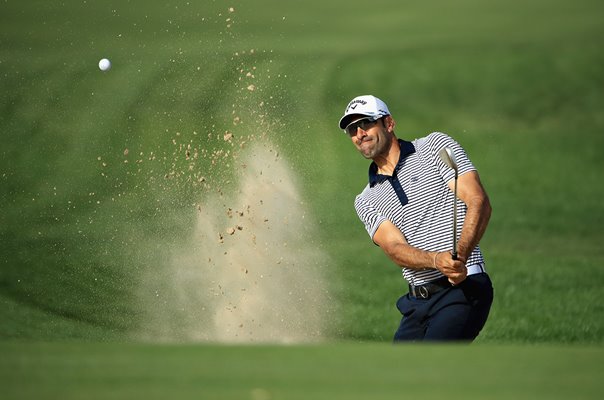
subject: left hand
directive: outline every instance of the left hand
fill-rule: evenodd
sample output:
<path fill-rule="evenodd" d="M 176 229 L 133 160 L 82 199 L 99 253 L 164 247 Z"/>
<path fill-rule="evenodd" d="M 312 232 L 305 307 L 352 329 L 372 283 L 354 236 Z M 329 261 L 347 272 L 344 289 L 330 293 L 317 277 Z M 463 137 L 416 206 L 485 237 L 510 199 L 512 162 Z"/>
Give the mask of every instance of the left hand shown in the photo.
<path fill-rule="evenodd" d="M 449 281 L 452 285 L 458 285 L 466 279 L 467 275 L 467 269 L 465 264 L 465 260 L 460 258 L 453 260 L 451 253 L 438 253 L 435 259 L 436 261 L 435 265 L 437 269 L 447 277 Z"/>

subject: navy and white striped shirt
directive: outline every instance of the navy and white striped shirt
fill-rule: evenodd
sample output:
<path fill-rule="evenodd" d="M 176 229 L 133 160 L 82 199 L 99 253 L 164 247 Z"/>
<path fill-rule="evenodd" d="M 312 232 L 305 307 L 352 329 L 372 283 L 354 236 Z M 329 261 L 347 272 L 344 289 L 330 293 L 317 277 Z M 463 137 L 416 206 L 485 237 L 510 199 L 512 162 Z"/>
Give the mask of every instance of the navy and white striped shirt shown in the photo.
<path fill-rule="evenodd" d="M 454 194 L 445 183 L 454 178 L 455 172 L 440 160 L 437 152 L 444 147 L 450 147 L 454 154 L 458 167 L 459 175 L 476 170 L 464 150 L 456 141 L 444 133 L 434 132 L 425 137 L 409 142 L 399 139 L 401 150 L 399 161 L 392 176 L 378 175 L 376 164 L 372 163 L 369 170 L 369 183 L 355 199 L 355 208 L 371 239 L 382 222 L 388 220 L 401 230 L 409 245 L 428 251 L 452 251 L 452 234 Z M 430 268 L 424 270 L 403 268 L 403 276 L 411 285 L 420 285 L 443 276 L 440 271 Z M 459 199 L 457 205 L 457 232 L 459 236 L 465 219 L 467 206 Z M 466 266 L 485 263 L 478 245 L 468 259 Z"/>

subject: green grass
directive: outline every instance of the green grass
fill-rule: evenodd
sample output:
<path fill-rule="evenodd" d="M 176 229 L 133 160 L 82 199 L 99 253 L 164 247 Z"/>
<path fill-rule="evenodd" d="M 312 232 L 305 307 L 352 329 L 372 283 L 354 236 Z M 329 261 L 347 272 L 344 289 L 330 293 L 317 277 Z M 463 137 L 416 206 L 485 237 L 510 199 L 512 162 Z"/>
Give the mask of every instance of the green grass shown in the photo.
<path fill-rule="evenodd" d="M 398 123 L 397 135 L 410 140 L 437 129 L 451 134 L 464 145 L 478 168 L 494 207 L 492 222 L 482 244 L 496 291 L 492 315 L 478 342 L 602 344 L 604 312 L 599 300 L 604 276 L 602 177 L 604 54 L 599 40 L 604 28 L 600 1 L 466 2 L 373 2 L 371 7 L 339 1 L 286 4 L 276 1 L 219 3 L 173 2 L 3 2 L 0 6 L 0 126 L 2 138 L 0 165 L 0 338 L 43 340 L 70 338 L 93 340 L 135 340 L 148 319 L 139 295 L 146 275 L 170 276 L 165 267 L 192 235 L 197 204 L 224 186 L 225 198 L 237 191 L 238 165 L 235 158 L 217 164 L 202 156 L 193 166 L 185 156 L 187 144 L 200 151 L 237 151 L 221 139 L 225 131 L 234 132 L 236 145 L 251 137 L 276 143 L 300 180 L 301 198 L 311 209 L 319 231 L 309 241 L 330 256 L 322 269 L 336 311 L 328 335 L 330 339 L 389 341 L 400 317 L 393 304 L 406 289 L 399 272 L 370 241 L 352 209 L 352 201 L 365 183 L 367 165 L 335 127 L 346 101 L 359 93 L 373 93 L 386 100 Z M 102 56 L 113 60 L 113 70 L 102 74 L 95 65 Z"/>
<path fill-rule="evenodd" d="M 235 346 L 51 343 L 4 342 L 0 346 L 3 356 L 0 360 L 0 381 L 5 399 L 85 398 L 90 399 L 172 398 L 187 399 L 392 399 L 421 397 L 427 399 L 447 398 L 452 399 L 599 399 L 602 375 L 601 360 L 604 355 L 601 347 L 517 346 L 453 346 L 396 346 L 381 344 L 346 343 L 288 347 L 272 346 Z"/>
<path fill-rule="evenodd" d="M 599 39 L 604 32 L 604 8 L 599 1 L 429 1 L 375 2 L 327 1 L 285 2 L 273 0 L 220 2 L 166 1 L 6 1 L 0 3 L 0 308 L 0 383 L 3 399 L 73 398 L 346 399 L 442 398 L 455 399 L 588 399 L 600 397 L 604 311 L 600 301 L 604 273 L 602 180 L 604 135 L 604 53 Z M 460 140 L 478 168 L 495 210 L 482 244 L 497 294 L 489 321 L 475 345 L 391 346 L 389 342 L 400 317 L 393 304 L 407 290 L 397 268 L 370 242 L 351 205 L 366 181 L 366 164 L 335 126 L 348 99 L 369 92 L 386 100 L 397 122 L 397 135 L 409 140 L 439 129 Z M 194 344 L 185 331 L 191 323 L 203 332 L 208 312 L 198 293 L 223 282 L 187 281 L 187 262 L 227 271 L 234 266 L 213 255 L 218 245 L 196 243 L 198 206 L 217 198 L 216 218 L 227 220 L 224 212 L 241 190 L 243 148 L 258 142 L 274 143 L 292 171 L 300 193 L 291 204 L 306 204 L 309 233 L 288 232 L 288 240 L 298 234 L 305 246 L 271 249 L 284 257 L 310 247 L 326 254 L 323 263 L 298 263 L 295 270 L 318 269 L 330 301 L 318 308 L 329 316 L 323 343 L 290 346 Z M 104 74 L 95 66 L 101 57 L 111 58 L 114 68 Z M 293 278 L 285 286 L 294 289 L 305 284 Z M 226 130 L 234 134 L 233 146 L 223 140 Z"/>

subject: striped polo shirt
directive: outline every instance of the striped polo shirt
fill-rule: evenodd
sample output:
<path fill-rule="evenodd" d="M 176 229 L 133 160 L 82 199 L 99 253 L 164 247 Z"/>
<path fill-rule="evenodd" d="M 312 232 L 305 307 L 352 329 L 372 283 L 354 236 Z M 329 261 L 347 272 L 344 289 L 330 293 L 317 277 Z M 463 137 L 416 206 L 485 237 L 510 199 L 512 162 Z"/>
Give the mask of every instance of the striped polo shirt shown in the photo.
<path fill-rule="evenodd" d="M 458 165 L 459 176 L 475 169 L 462 147 L 453 139 L 444 133 L 434 132 L 425 137 L 409 142 L 399 139 L 400 149 L 400 157 L 392 176 L 377 174 L 377 164 L 371 163 L 369 170 L 369 183 L 355 199 L 355 208 L 360 219 L 372 239 L 381 223 L 388 220 L 401 230 L 409 245 L 428 251 L 451 251 L 453 243 L 453 210 L 454 194 L 445 183 L 454 179 L 455 172 L 439 159 L 438 152 L 442 147 L 451 147 Z M 440 271 L 430 268 L 420 270 L 402 267 L 403 277 L 412 285 L 420 285 L 443 276 Z M 466 214 L 467 206 L 458 198 L 457 205 L 457 233 L 459 238 Z M 480 249 L 477 245 L 467 261 L 466 266 L 485 264 Z"/>

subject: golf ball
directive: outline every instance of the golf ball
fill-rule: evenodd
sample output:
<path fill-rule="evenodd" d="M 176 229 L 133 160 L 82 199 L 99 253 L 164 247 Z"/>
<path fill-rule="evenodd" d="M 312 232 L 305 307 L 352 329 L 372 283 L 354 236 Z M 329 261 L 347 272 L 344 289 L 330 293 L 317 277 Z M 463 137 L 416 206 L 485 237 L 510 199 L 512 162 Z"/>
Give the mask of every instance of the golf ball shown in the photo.
<path fill-rule="evenodd" d="M 109 59 L 105 58 L 104 58 L 99 61 L 98 65 L 101 71 L 108 71 L 111 67 L 111 63 Z"/>

